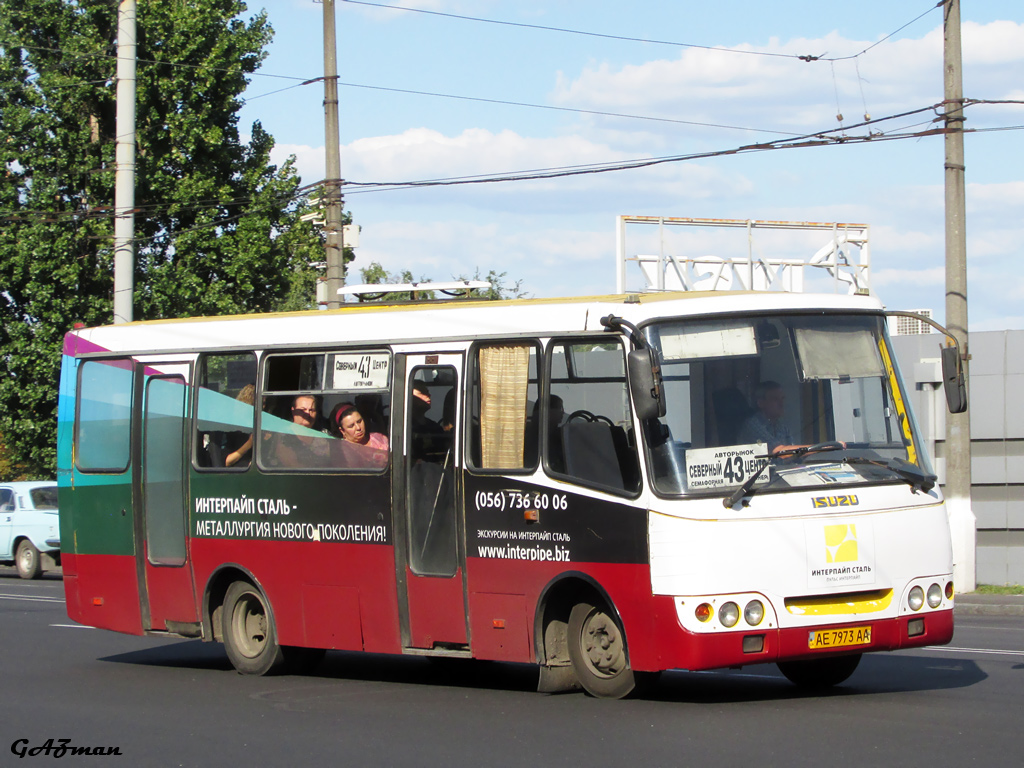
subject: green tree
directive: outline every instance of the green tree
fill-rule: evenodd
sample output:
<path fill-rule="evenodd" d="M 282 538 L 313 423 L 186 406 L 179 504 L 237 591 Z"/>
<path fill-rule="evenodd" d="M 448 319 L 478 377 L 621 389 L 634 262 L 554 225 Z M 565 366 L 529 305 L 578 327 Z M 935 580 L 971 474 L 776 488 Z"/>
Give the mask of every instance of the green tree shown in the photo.
<path fill-rule="evenodd" d="M 311 283 L 312 262 L 322 260 L 323 237 L 314 225 L 299 218 L 310 210 L 291 159 L 278 168 L 268 159 L 274 139 L 256 122 L 246 142 L 240 133 L 237 114 L 248 78 L 259 66 L 273 33 L 263 12 L 248 17 L 240 0 L 178 0 L 138 4 L 135 319 L 279 310 L 299 301 L 290 291 L 296 283 Z M 56 390 L 62 338 L 74 323 L 105 324 L 111 322 L 117 3 L 106 0 L 27 0 L 0 3 L 0 311 L 0 425 L 13 459 L 35 476 L 53 476 L 55 461 Z"/>

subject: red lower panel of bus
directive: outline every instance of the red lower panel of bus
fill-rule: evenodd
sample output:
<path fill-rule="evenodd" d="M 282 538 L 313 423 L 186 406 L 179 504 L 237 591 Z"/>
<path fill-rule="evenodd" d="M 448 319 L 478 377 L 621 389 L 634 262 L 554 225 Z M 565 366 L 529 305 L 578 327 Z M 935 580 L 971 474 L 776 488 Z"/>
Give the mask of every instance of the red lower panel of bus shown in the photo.
<path fill-rule="evenodd" d="M 534 650 L 535 614 L 543 592 L 549 587 L 555 589 L 560 578 L 570 577 L 589 581 L 606 594 L 627 627 L 631 659 L 647 664 L 651 654 L 651 632 L 656 620 L 652 615 L 649 566 L 642 564 L 601 563 L 573 563 L 491 558 L 469 558 L 467 562 L 470 632 L 474 657 L 492 660 L 524 662 L 536 661 Z M 679 626 L 674 614 L 674 604 L 670 603 L 672 625 Z"/>
<path fill-rule="evenodd" d="M 197 592 L 203 596 L 210 581 L 222 566 L 239 568 L 251 575 L 271 603 L 280 644 L 345 650 L 362 650 L 385 653 L 401 653 L 401 646 L 398 620 L 394 549 L 386 544 L 321 542 L 314 544 L 287 541 L 227 540 L 193 538 L 190 543 Z"/>
<path fill-rule="evenodd" d="M 143 634 L 135 556 L 113 555 L 75 554 L 64 552 L 62 556 L 66 602 L 69 618 L 82 624 L 132 634 Z"/>
<path fill-rule="evenodd" d="M 440 577 L 418 576 L 406 567 L 406 583 L 409 607 L 410 642 L 412 647 L 429 649 L 438 646 L 452 645 L 459 646 L 467 644 L 466 616 L 462 572 L 460 567 L 452 577 Z"/>

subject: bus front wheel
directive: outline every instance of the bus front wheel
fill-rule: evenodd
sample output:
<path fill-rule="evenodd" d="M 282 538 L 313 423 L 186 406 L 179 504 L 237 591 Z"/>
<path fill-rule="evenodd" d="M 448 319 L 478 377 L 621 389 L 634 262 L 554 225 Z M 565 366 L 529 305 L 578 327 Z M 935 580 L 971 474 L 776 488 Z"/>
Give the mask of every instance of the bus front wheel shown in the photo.
<path fill-rule="evenodd" d="M 222 628 L 225 647 L 230 661 L 240 674 L 265 675 L 281 665 L 284 658 L 282 648 L 278 645 L 272 617 L 266 599 L 260 590 L 247 582 L 239 581 L 232 584 L 225 595 Z"/>
<path fill-rule="evenodd" d="M 799 687 L 814 690 L 826 689 L 842 683 L 850 677 L 856 669 L 861 659 L 861 654 L 848 655 L 813 659 L 808 659 L 778 662 L 777 666 L 786 678 Z"/>
<path fill-rule="evenodd" d="M 630 667 L 626 650 L 624 634 L 615 616 L 603 607 L 581 602 L 574 606 L 571 612 L 568 625 L 568 649 L 573 668 L 581 685 L 590 695 L 600 698 L 623 698 L 633 691 L 635 684 L 634 674 Z"/>

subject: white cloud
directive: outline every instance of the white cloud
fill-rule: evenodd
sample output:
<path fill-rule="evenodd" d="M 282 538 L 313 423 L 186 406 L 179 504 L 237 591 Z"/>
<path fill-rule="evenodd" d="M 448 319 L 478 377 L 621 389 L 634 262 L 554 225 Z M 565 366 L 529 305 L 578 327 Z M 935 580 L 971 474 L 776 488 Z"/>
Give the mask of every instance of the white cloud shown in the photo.
<path fill-rule="evenodd" d="M 551 98 L 559 106 L 655 116 L 760 129 L 805 132 L 839 127 L 834 116 L 843 112 L 845 125 L 862 121 L 865 111 L 876 118 L 938 103 L 942 97 L 942 31 L 940 26 L 918 39 L 901 39 L 883 42 L 855 60 L 805 62 L 780 56 L 820 55 L 836 58 L 864 51 L 872 42 L 847 40 L 834 32 L 817 39 L 773 40 L 766 46 L 739 49 L 777 55 L 759 56 L 715 50 L 687 48 L 675 59 L 661 59 L 614 68 L 606 63 L 592 64 L 575 76 L 559 73 Z M 992 92 L 965 95 L 975 98 L 1011 98 L 1019 89 L 1019 64 L 1024 55 L 1024 25 L 1005 21 L 985 25 L 966 23 L 963 32 L 965 86 L 979 80 Z M 671 125 L 662 130 L 676 132 L 688 130 L 685 126 Z M 657 130 L 649 123 L 642 130 Z"/>
<path fill-rule="evenodd" d="M 940 286 L 945 284 L 945 267 L 933 267 L 926 269 L 886 269 L 875 272 L 872 278 L 872 285 L 874 289 L 881 290 L 895 286 L 899 287 L 911 285 L 924 286 Z"/>

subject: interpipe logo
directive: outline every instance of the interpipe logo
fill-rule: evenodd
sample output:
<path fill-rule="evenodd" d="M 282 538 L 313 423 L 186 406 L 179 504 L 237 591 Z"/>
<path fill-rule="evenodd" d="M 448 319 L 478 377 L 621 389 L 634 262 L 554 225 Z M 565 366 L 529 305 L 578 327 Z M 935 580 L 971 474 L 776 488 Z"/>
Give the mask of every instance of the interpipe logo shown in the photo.
<path fill-rule="evenodd" d="M 825 526 L 826 563 L 854 562 L 859 560 L 857 536 L 855 524 L 847 525 L 833 525 Z"/>

